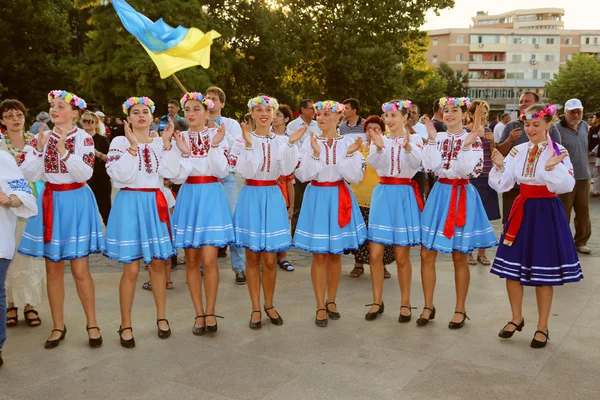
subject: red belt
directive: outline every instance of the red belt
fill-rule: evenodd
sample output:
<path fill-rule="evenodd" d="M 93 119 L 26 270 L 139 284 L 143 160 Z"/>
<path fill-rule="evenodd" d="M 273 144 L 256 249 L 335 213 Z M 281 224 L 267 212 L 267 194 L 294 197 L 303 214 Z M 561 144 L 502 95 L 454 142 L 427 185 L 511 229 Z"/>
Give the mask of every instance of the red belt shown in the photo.
<path fill-rule="evenodd" d="M 86 185 L 86 182 L 78 182 L 67 184 L 53 184 L 49 182 L 46 182 L 42 199 L 43 211 L 44 237 L 44 243 L 48 243 L 51 241 L 53 228 L 53 191 L 69 191 L 78 189 Z"/>
<path fill-rule="evenodd" d="M 247 179 L 245 183 L 246 185 L 251 186 L 276 186 L 278 185 L 276 180 L 259 180 Z"/>
<path fill-rule="evenodd" d="M 527 199 L 534 198 L 552 198 L 557 197 L 556 193 L 550 192 L 546 186 L 531 185 L 525 184 L 520 184 L 520 193 L 516 198 L 513 204 L 504 230 L 505 234 L 504 240 L 504 244 L 510 246 L 512 245 L 521 226 L 524 213 L 524 206 Z"/>
<path fill-rule="evenodd" d="M 160 221 L 166 223 L 170 238 L 171 237 L 171 233 L 168 204 L 163 192 L 158 188 L 132 188 L 126 187 L 119 190 L 126 191 L 149 192 L 154 192 L 156 195 L 156 201 L 158 213 Z"/>
<path fill-rule="evenodd" d="M 352 203 L 349 189 L 344 180 L 333 182 L 320 182 L 315 180 L 311 180 L 310 185 L 318 187 L 338 187 L 338 223 L 341 229 L 350 223 L 352 215 Z"/>
<path fill-rule="evenodd" d="M 379 184 L 392 185 L 408 185 L 412 186 L 415 195 L 420 211 L 423 211 L 424 205 L 420 193 L 419 187 L 417 182 L 412 180 L 408 178 L 380 177 Z"/>
<path fill-rule="evenodd" d="M 190 184 L 196 184 L 217 183 L 222 183 L 220 179 L 213 176 L 189 176 L 185 183 Z"/>
<path fill-rule="evenodd" d="M 455 226 L 461 228 L 465 226 L 466 220 L 466 205 L 467 195 L 465 186 L 470 183 L 469 179 L 458 179 L 438 178 L 439 183 L 452 185 L 452 189 L 448 213 L 444 228 L 444 236 L 450 239 L 454 236 Z M 459 187 L 460 185 L 460 195 L 458 201 L 458 211 L 457 213 L 456 201 Z"/>

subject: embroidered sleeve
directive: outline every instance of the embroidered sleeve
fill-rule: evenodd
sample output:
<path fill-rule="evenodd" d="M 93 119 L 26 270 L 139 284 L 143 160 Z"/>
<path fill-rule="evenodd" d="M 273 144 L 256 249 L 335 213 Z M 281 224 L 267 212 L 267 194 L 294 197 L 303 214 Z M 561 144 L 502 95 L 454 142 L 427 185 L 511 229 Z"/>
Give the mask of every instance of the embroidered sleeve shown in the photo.
<path fill-rule="evenodd" d="M 7 183 L 11 190 L 17 192 L 22 192 L 33 195 L 33 193 L 30 185 L 24 178 L 20 178 L 15 180 L 9 181 Z"/>

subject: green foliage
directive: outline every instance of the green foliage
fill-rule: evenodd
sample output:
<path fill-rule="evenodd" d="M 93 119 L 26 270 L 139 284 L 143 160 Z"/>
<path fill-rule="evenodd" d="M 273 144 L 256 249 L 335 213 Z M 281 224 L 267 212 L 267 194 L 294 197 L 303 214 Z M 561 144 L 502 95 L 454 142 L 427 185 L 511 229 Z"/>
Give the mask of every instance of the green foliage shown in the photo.
<path fill-rule="evenodd" d="M 442 62 L 437 69 L 437 73 L 447 82 L 446 96 L 451 97 L 466 97 L 468 94 L 468 75 L 464 74 L 461 70 L 454 70 L 450 67 L 448 63 Z"/>
<path fill-rule="evenodd" d="M 568 99 L 577 98 L 581 100 L 585 110 L 590 111 L 595 111 L 600 110 L 600 92 L 598 89 L 600 86 L 600 60 L 593 55 L 585 54 L 575 54 L 572 61 L 567 61 L 566 66 L 560 68 L 559 73 L 554 75 L 553 79 L 546 83 L 546 93 L 548 97 L 553 103 L 560 104 L 564 104 Z"/>

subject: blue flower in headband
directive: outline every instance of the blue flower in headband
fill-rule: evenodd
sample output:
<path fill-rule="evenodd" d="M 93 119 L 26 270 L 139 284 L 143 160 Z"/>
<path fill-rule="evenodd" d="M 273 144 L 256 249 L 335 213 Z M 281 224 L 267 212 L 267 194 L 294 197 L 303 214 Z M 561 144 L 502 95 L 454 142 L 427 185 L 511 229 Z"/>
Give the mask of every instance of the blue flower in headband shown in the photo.
<path fill-rule="evenodd" d="M 265 96 L 258 96 L 254 98 L 253 98 L 248 101 L 248 107 L 249 111 L 252 111 L 254 107 L 261 104 L 267 106 L 271 107 L 273 110 L 277 110 L 279 106 L 278 103 L 277 99 L 271 97 Z"/>
<path fill-rule="evenodd" d="M 53 90 L 48 93 L 48 102 L 55 98 L 62 98 L 68 103 L 78 108 L 83 111 L 87 106 L 86 102 L 81 98 L 70 92 L 63 90 Z"/>
<path fill-rule="evenodd" d="M 387 102 L 382 105 L 382 108 L 383 112 L 397 111 L 402 109 L 403 108 L 410 109 L 412 106 L 412 102 L 409 100 L 401 100 L 397 101 Z"/>
<path fill-rule="evenodd" d="M 325 101 L 321 101 L 314 103 L 313 107 L 314 107 L 315 111 L 325 110 L 337 113 L 342 113 L 345 109 L 345 108 L 344 104 L 329 100 Z"/>
<path fill-rule="evenodd" d="M 182 108 L 185 108 L 185 105 L 187 101 L 192 100 L 196 100 L 203 104 L 206 108 L 206 109 L 210 109 L 214 108 L 214 104 L 213 101 L 205 97 L 202 93 L 196 92 L 186 92 L 184 96 L 181 98 L 180 103 Z"/>
<path fill-rule="evenodd" d="M 123 105 L 123 112 L 128 115 L 128 109 L 137 104 L 141 104 L 145 105 L 149 107 L 152 113 L 154 113 L 155 109 L 155 104 L 153 100 L 146 96 L 142 97 L 131 97 L 124 102 Z"/>

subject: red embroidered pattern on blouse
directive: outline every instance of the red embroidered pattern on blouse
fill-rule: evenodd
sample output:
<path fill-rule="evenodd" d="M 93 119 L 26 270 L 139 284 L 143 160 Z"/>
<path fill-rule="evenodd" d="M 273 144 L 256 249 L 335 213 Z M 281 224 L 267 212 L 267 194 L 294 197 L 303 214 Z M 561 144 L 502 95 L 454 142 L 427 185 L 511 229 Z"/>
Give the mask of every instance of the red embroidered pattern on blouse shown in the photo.
<path fill-rule="evenodd" d="M 460 150 L 461 150 L 463 141 L 462 139 L 458 139 L 454 140 L 454 136 L 447 137 L 442 143 L 442 160 L 444 161 L 443 168 L 447 170 L 451 169 L 451 161 L 456 160 Z"/>
<path fill-rule="evenodd" d="M 264 142 L 261 144 L 263 156 L 263 163 L 261 168 L 261 172 L 265 172 L 265 165 L 268 173 L 271 171 L 271 145 L 269 142 L 266 147 Z"/>
<path fill-rule="evenodd" d="M 390 175 L 394 175 L 395 157 L 395 149 L 392 145 L 391 150 L 391 164 Z"/>
<path fill-rule="evenodd" d="M 86 137 L 84 141 L 84 146 L 94 146 L 94 142 L 92 138 L 88 137 Z"/>
<path fill-rule="evenodd" d="M 208 134 L 202 134 L 208 130 L 206 129 L 200 133 L 192 132 L 188 132 L 190 148 L 191 156 L 195 158 L 203 158 L 207 156 L 210 148 L 210 142 Z"/>
<path fill-rule="evenodd" d="M 87 165 L 93 169 L 94 168 L 95 158 L 94 154 L 92 153 L 87 153 L 82 156 L 82 158 L 83 162 Z"/>

